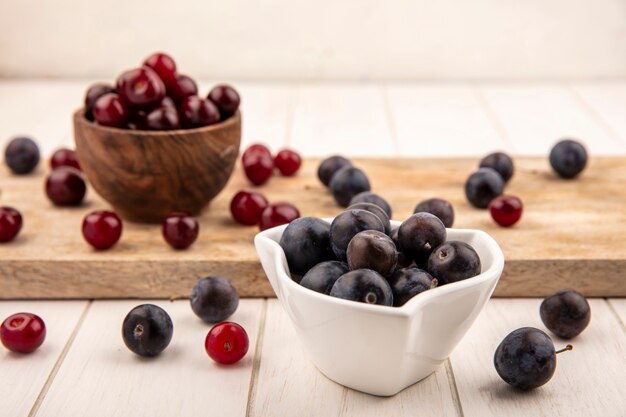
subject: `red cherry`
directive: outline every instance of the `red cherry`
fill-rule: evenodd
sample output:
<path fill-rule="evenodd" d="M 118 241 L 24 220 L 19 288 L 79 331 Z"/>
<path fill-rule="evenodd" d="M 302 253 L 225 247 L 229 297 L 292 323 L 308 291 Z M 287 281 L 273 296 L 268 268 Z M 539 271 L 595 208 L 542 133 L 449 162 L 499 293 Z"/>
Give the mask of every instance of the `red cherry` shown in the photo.
<path fill-rule="evenodd" d="M 84 198 L 87 189 L 81 171 L 69 166 L 62 166 L 52 171 L 47 177 L 45 187 L 46 193 L 49 199 L 57 206 L 77 206 L 81 204 Z"/>
<path fill-rule="evenodd" d="M 162 233 L 164 238 L 169 245 L 176 249 L 186 249 L 194 243 L 198 236 L 199 232 L 199 226 L 197 220 L 188 213 L 180 212 L 176 212 L 168 215 L 162 224 Z"/>
<path fill-rule="evenodd" d="M 182 103 L 182 102 L 186 97 L 197 95 L 198 89 L 196 82 L 190 77 L 182 74 L 178 74 L 175 79 L 166 83 L 167 92 L 170 97 L 178 103 Z"/>
<path fill-rule="evenodd" d="M 243 358 L 248 351 L 249 345 L 249 340 L 246 332 L 244 328 L 238 324 L 231 322 L 224 322 L 214 325 L 206 336 L 205 343 L 205 349 L 208 355 L 215 361 L 221 364 L 234 364 Z"/>
<path fill-rule="evenodd" d="M 3 321 L 0 327 L 0 340 L 5 347 L 13 352 L 26 353 L 32 352 L 42 345 L 45 339 L 46 333 L 46 329 L 45 324 L 39 316 L 31 313 L 18 313 L 10 316 Z"/>
<path fill-rule="evenodd" d="M 73 150 L 65 148 L 60 148 L 54 152 L 51 158 L 50 163 L 51 167 L 53 170 L 62 166 L 68 166 L 80 170 L 80 165 L 77 158 L 76 152 Z"/>
<path fill-rule="evenodd" d="M 517 197 L 509 195 L 502 195 L 497 197 L 490 202 L 489 207 L 490 213 L 495 222 L 501 226 L 505 227 L 509 227 L 518 222 L 521 217 L 523 209 L 523 202 Z"/>
<path fill-rule="evenodd" d="M 268 201 L 262 194 L 257 192 L 244 190 L 245 191 L 239 191 L 231 200 L 230 208 L 233 219 L 239 223 L 245 225 L 255 225 L 259 222 L 259 217 L 264 208 L 268 206 Z"/>
<path fill-rule="evenodd" d="M 274 164 L 271 154 L 268 148 L 260 144 L 253 144 L 244 151 L 242 158 L 242 163 L 245 175 L 255 185 L 261 185 L 268 181 L 273 174 Z"/>
<path fill-rule="evenodd" d="M 104 126 L 123 128 L 126 124 L 129 113 L 127 107 L 122 99 L 118 94 L 113 93 L 109 93 L 103 95 L 97 99 L 93 108 L 93 115 L 96 122 Z"/>
<path fill-rule="evenodd" d="M 8 242 L 14 239 L 20 231 L 22 227 L 23 223 L 22 217 L 19 211 L 11 207 L 4 206 L 0 208 L 0 242 Z"/>
<path fill-rule="evenodd" d="M 223 120 L 233 115 L 239 107 L 240 103 L 240 96 L 234 88 L 228 85 L 222 84 L 214 87 L 209 93 L 207 98 L 217 105 Z"/>
<path fill-rule="evenodd" d="M 219 122 L 220 116 L 219 111 L 215 105 L 211 102 L 194 95 L 186 98 L 183 101 L 180 108 L 180 118 L 183 126 L 189 128 L 195 128 L 210 125 Z"/>
<path fill-rule="evenodd" d="M 168 55 L 164 53 L 155 53 L 144 61 L 143 65 L 148 67 L 155 71 L 158 76 L 166 83 L 170 80 L 174 80 L 176 75 L 176 65 L 174 60 Z"/>
<path fill-rule="evenodd" d="M 288 149 L 284 149 L 277 153 L 274 159 L 274 164 L 278 169 L 282 175 L 287 176 L 293 176 L 299 169 L 301 165 L 302 160 L 298 153 L 294 151 Z"/>
<path fill-rule="evenodd" d="M 122 221 L 116 214 L 110 211 L 95 211 L 85 216 L 82 226 L 82 233 L 85 240 L 96 249 L 101 250 L 105 250 L 110 248 L 117 243 L 122 233 Z"/>
<path fill-rule="evenodd" d="M 137 108 L 149 108 L 158 104 L 163 98 L 166 92 L 164 83 L 154 70 L 147 67 L 141 67 L 124 72 L 117 80 L 117 91 L 127 104 Z"/>
<path fill-rule="evenodd" d="M 145 116 L 143 126 L 149 130 L 172 130 L 180 128 L 180 122 L 178 113 L 176 109 L 171 107 L 162 105 L 162 106 L 155 109 L 150 112 Z"/>
<path fill-rule="evenodd" d="M 268 206 L 263 210 L 259 218 L 259 227 L 261 231 L 281 225 L 290 223 L 292 221 L 300 217 L 300 213 L 296 207 L 289 203 L 283 202 L 275 203 Z"/>
<path fill-rule="evenodd" d="M 242 155 L 242 161 L 246 159 L 248 157 L 253 155 L 262 154 L 266 155 L 271 157 L 271 153 L 267 146 L 266 146 L 262 144 L 252 144 L 246 149 Z"/>
<path fill-rule="evenodd" d="M 115 93 L 115 88 L 111 85 L 103 83 L 98 83 L 90 86 L 87 91 L 84 102 L 85 106 L 85 115 L 89 120 L 93 120 L 93 108 L 97 99 L 98 99 L 105 94 L 110 93 Z"/>

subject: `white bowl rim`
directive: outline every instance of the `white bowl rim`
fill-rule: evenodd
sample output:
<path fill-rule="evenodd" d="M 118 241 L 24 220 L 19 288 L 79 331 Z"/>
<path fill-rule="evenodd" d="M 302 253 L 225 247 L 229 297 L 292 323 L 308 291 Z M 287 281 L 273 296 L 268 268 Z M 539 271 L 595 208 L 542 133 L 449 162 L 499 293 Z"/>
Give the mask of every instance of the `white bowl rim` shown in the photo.
<path fill-rule="evenodd" d="M 305 287 L 294 281 L 283 267 L 287 263 L 284 252 L 280 244 L 269 236 L 280 230 L 281 234 L 288 225 L 284 224 L 258 233 L 254 240 L 273 248 L 273 261 L 276 265 L 279 279 L 292 290 L 305 294 L 322 302 L 332 303 L 355 310 L 396 317 L 412 317 L 421 306 L 430 300 L 479 285 L 487 281 L 498 280 L 504 265 L 504 255 L 498 244 L 490 235 L 483 231 L 475 229 L 447 229 L 447 233 L 451 232 L 458 236 L 475 236 L 483 241 L 493 257 L 493 261 L 488 269 L 484 270 L 477 276 L 431 289 L 415 296 L 401 307 L 385 306 L 364 303 L 347 300 L 320 293 Z M 320 218 L 328 223 L 332 222 L 333 218 Z M 400 225 L 401 221 L 392 221 L 392 226 Z"/>

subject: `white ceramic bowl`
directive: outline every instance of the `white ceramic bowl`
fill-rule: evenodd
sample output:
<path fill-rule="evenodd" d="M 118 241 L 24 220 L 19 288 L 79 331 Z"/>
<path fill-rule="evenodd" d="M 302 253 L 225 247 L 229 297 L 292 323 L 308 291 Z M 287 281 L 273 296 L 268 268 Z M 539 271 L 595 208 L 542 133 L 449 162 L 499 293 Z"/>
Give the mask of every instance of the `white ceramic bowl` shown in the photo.
<path fill-rule="evenodd" d="M 286 226 L 280 226 L 259 233 L 255 238 L 256 248 L 266 274 L 283 307 L 288 314 L 313 362 L 322 373 L 335 382 L 356 390 L 379 396 L 391 396 L 430 375 L 447 358 L 478 316 L 493 292 L 504 267 L 504 255 L 495 240 L 484 232 L 476 230 L 448 229 L 448 240 L 460 240 L 472 245 L 480 256 L 482 267 L 481 275 L 433 289 L 418 295 L 401 307 L 388 307 L 355 302 L 332 297 L 304 288 L 291 279 L 284 253 L 278 242 Z M 391 226 L 396 227 L 401 223 L 394 220 Z"/>

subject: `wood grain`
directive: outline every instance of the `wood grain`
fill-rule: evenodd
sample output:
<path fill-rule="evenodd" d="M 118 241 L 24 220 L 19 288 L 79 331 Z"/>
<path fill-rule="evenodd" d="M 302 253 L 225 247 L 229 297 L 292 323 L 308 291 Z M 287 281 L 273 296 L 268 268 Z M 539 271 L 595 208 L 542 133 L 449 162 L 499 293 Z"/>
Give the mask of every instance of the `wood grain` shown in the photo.
<path fill-rule="evenodd" d="M 218 365 L 209 358 L 204 349 L 204 339 L 210 327 L 195 316 L 190 309 L 188 301 L 156 302 L 171 315 L 174 325 L 174 335 L 170 346 L 158 357 L 146 359 L 133 354 L 124 346 L 121 336 L 121 324 L 128 311 L 139 303 L 135 301 L 97 301 L 93 303 L 75 340 L 35 416 L 87 416 L 99 417 L 134 416 L 139 417 L 208 415 L 245 416 L 257 336 L 264 300 L 243 300 L 235 314 L 229 319 L 242 325 L 247 331 L 250 341 L 250 349 L 246 357 L 236 365 L 226 367 Z M 80 395 L 76 395 L 76 388 L 80 386 Z"/>
<path fill-rule="evenodd" d="M 12 314 L 20 312 L 29 312 L 39 315 L 45 322 L 47 331 L 44 343 L 39 349 L 31 354 L 20 354 L 9 352 L 0 345 L 0 397 L 4 402 L 0 410 L 0 416 L 27 416 L 36 401 L 48 379 L 54 379 L 55 366 L 70 340 L 88 303 L 84 301 L 6 301 L 0 303 L 0 322 Z"/>
<path fill-rule="evenodd" d="M 524 299 L 520 300 L 491 300 L 472 328 L 454 351 L 451 359 L 464 417 L 515 416 L 559 416 L 622 417 L 626 408 L 624 389 L 626 382 L 626 362 L 622 359 L 626 348 L 626 336 L 604 299 L 590 300 L 592 318 L 589 326 L 581 335 L 571 340 L 563 340 L 549 333 L 541 322 L 538 311 L 541 300 Z M 497 346 L 509 332 L 524 326 L 532 326 L 548 332 L 557 346 L 562 347 L 571 342 L 574 350 L 558 355 L 556 373 L 547 384 L 533 391 L 525 392 L 513 389 L 500 379 L 493 365 L 493 355 Z"/>
<path fill-rule="evenodd" d="M 93 187 L 104 199 L 110 203 L 123 218 L 133 221 L 160 223 L 171 212 L 181 211 L 197 214 L 224 188 L 235 166 L 241 138 L 241 115 L 239 111 L 224 121 L 213 125 L 192 129 L 165 131 L 142 131 L 105 127 L 85 119 L 83 109 L 74 113 L 74 136 L 78 158 L 82 169 Z"/>
<path fill-rule="evenodd" d="M 574 181 L 558 180 L 549 170 L 547 159 L 516 158 L 517 171 L 506 191 L 523 198 L 525 209 L 523 219 L 512 229 L 498 228 L 486 211 L 472 208 L 465 200 L 463 186 L 466 177 L 477 166 L 477 159 L 354 159 L 369 175 L 374 189 L 390 201 L 397 219 L 407 218 L 420 200 L 436 196 L 449 199 L 456 209 L 455 227 L 482 229 L 494 236 L 503 248 L 506 258 L 505 272 L 496 290 L 496 296 L 543 296 L 563 287 L 572 287 L 590 296 L 626 296 L 626 281 L 622 278 L 626 265 L 626 245 L 622 242 L 626 228 L 626 157 L 613 158 L 592 158 L 589 167 L 579 179 Z M 226 188 L 199 217 L 200 233 L 198 240 L 188 251 L 174 251 L 164 243 L 159 226 L 125 222 L 122 239 L 111 251 L 95 252 L 83 241 L 80 231 L 81 218 L 91 210 L 106 208 L 106 204 L 90 189 L 84 206 L 76 208 L 53 208 L 43 193 L 44 168 L 40 168 L 35 175 L 23 177 L 11 176 L 4 169 L 0 176 L 0 204 L 16 206 L 24 216 L 24 229 L 15 242 L 2 246 L 0 253 L 0 297 L 5 298 L 156 298 L 188 293 L 197 279 L 210 274 L 222 275 L 232 280 L 243 297 L 274 296 L 261 268 L 252 243 L 257 228 L 236 225 L 231 218 L 229 208 L 230 199 L 237 190 L 250 187 L 240 168 L 236 169 Z M 275 177 L 260 190 L 272 201 L 290 201 L 298 206 L 303 216 L 334 216 L 341 211 L 328 192 L 316 178 L 317 160 L 306 160 L 300 173 L 294 178 Z"/>

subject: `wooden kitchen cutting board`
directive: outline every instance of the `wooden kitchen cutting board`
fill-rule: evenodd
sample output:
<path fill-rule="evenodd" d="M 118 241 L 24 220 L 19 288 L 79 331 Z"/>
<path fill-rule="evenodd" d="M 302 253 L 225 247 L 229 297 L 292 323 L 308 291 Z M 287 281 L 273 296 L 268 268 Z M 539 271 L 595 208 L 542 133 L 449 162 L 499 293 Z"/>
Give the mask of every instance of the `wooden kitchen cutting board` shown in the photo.
<path fill-rule="evenodd" d="M 517 170 L 506 191 L 522 198 L 525 205 L 523 218 L 514 228 L 500 229 L 490 218 L 488 211 L 472 208 L 465 200 L 463 186 L 465 179 L 477 165 L 478 159 L 355 159 L 354 163 L 365 170 L 371 179 L 373 190 L 387 198 L 394 210 L 393 218 L 401 220 L 409 216 L 419 200 L 437 196 L 450 199 L 456 211 L 455 227 L 481 229 L 491 234 L 501 245 L 506 257 L 505 271 L 494 295 L 508 297 L 543 296 L 563 287 L 572 287 L 589 296 L 626 296 L 626 158 L 594 158 L 580 179 L 572 181 L 558 179 L 550 171 L 546 159 L 516 158 Z M 17 207 L 24 216 L 24 229 L 14 242 L 0 245 L 0 298 L 149 298 L 188 295 L 197 278 L 209 275 L 222 275 L 232 280 L 243 297 L 274 296 L 260 265 L 252 243 L 257 228 L 237 225 L 232 221 L 228 207 L 234 192 L 249 186 L 239 166 L 224 190 L 200 218 L 200 238 L 188 251 L 174 251 L 162 239 L 160 226 L 125 223 L 122 239 L 111 251 L 96 252 L 84 242 L 80 230 L 83 215 L 92 210 L 108 207 L 90 188 L 84 205 L 78 208 L 56 208 L 49 203 L 43 190 L 47 165 L 41 164 L 36 173 L 29 176 L 13 176 L 2 166 L 0 173 L 0 204 Z M 259 189 L 272 201 L 289 201 L 296 205 L 304 216 L 334 216 L 341 210 L 316 177 L 318 160 L 306 160 L 299 175 L 292 178 L 276 177 Z"/>

